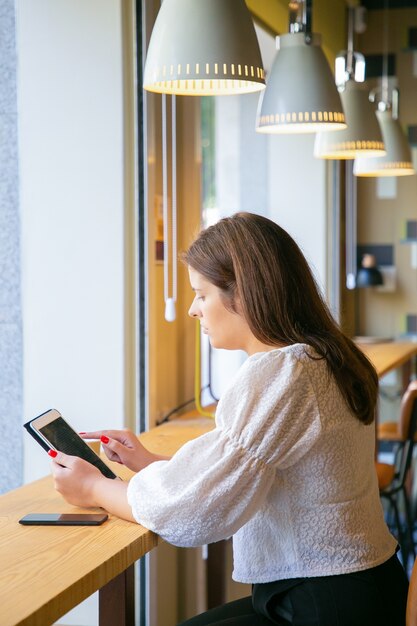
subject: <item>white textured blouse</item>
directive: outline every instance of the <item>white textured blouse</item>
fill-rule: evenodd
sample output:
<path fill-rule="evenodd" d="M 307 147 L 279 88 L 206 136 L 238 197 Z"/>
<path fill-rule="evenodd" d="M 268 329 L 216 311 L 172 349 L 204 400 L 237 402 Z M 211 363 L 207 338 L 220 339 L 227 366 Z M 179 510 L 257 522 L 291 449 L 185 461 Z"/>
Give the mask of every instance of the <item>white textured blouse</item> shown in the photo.
<path fill-rule="evenodd" d="M 363 425 L 352 415 L 323 359 L 311 359 L 305 352 L 315 353 L 302 343 L 283 348 L 255 354 L 246 360 L 218 404 L 215 430 L 187 443 L 168 461 L 154 462 L 133 477 L 128 485 L 128 500 L 136 520 L 174 545 L 187 547 L 203 545 L 233 536 L 234 580 L 247 583 L 260 583 L 290 578 L 334 575 L 367 569 L 382 563 L 394 554 L 397 544 L 385 525 L 378 489 L 374 460 L 375 424 Z"/>

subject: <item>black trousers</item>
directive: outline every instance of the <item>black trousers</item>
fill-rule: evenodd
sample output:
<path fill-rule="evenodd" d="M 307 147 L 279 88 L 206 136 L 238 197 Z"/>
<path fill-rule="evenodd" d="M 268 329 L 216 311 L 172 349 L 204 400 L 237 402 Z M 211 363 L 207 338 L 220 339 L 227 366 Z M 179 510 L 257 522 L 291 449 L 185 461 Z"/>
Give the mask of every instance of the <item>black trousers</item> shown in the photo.
<path fill-rule="evenodd" d="M 268 626 L 272 625 L 289 626 L 404 626 L 408 585 L 408 581 L 403 568 L 395 555 L 386 562 L 374 568 L 350 574 L 309 578 L 301 578 L 254 585 L 252 596 L 223 605 L 183 622 L 179 626 L 207 626 L 211 625 L 232 626 Z"/>

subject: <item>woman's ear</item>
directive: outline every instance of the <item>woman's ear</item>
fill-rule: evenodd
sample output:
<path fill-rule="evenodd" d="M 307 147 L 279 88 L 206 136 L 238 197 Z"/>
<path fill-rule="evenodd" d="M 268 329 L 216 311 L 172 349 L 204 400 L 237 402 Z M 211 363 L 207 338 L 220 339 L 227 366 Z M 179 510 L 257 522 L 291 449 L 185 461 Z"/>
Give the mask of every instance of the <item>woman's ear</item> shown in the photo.
<path fill-rule="evenodd" d="M 243 312 L 241 304 L 241 300 L 238 294 L 237 294 L 233 297 L 232 301 L 232 304 L 234 312 L 240 315 L 243 315 Z"/>

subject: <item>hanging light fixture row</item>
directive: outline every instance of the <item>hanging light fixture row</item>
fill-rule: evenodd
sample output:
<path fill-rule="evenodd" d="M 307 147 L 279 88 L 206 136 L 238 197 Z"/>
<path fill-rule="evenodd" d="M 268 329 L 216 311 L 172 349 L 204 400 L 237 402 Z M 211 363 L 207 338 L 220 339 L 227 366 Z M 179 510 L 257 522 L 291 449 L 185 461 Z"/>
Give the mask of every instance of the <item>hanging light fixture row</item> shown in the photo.
<path fill-rule="evenodd" d="M 336 60 L 336 83 L 321 47 L 321 37 L 311 31 L 312 0 L 292 0 L 289 4 L 289 33 L 277 38 L 277 50 L 265 90 L 265 75 L 258 42 L 251 16 L 244 0 L 163 0 L 151 37 L 144 70 L 144 88 L 149 91 L 175 95 L 193 95 L 197 96 L 239 94 L 261 91 L 257 112 L 256 129 L 258 133 L 316 133 L 314 153 L 318 159 L 355 159 L 354 172 L 356 176 L 403 175 L 414 173 L 408 144 L 388 101 L 376 115 L 364 83 L 364 56 L 353 50 L 353 26 L 356 7 L 348 8 L 348 49 L 340 53 Z M 386 156 L 386 142 L 391 155 Z"/>

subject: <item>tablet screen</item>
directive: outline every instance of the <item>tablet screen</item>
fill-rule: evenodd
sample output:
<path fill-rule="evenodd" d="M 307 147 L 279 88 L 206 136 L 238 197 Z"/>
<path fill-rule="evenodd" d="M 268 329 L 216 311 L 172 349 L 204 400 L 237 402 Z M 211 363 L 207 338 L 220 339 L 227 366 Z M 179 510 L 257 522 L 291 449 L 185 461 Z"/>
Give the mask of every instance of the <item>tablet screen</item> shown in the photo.
<path fill-rule="evenodd" d="M 112 471 L 75 431 L 72 429 L 62 417 L 58 417 L 46 425 L 36 428 L 51 445 L 57 450 L 70 455 L 78 456 L 86 460 L 95 466 L 108 478 L 116 478 L 116 476 Z"/>

